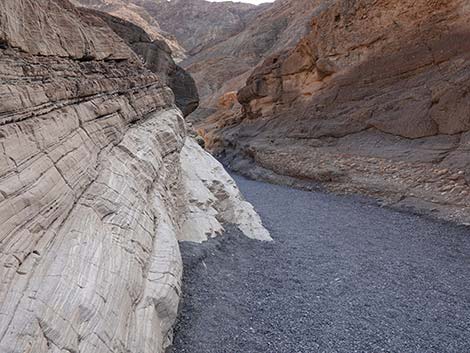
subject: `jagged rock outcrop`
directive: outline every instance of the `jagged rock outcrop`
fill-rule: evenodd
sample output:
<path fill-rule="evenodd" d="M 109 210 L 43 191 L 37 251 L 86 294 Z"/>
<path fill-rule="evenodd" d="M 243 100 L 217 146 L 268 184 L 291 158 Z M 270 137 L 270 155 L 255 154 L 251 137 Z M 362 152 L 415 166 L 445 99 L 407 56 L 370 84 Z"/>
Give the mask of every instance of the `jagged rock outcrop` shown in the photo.
<path fill-rule="evenodd" d="M 239 227 L 249 236 L 270 240 L 251 206 L 241 207 L 239 196 L 226 198 L 220 196 L 237 194 L 234 184 L 205 190 L 218 194 L 196 195 L 184 186 L 189 184 L 184 158 L 198 160 L 203 152 L 187 138 L 182 113 L 175 107 L 173 93 L 158 75 L 145 68 L 137 56 L 103 20 L 90 12 L 77 10 L 66 0 L 3 0 L 0 4 L 0 338 L 0 352 L 5 353 L 78 352 L 82 353 L 123 352 L 131 353 L 162 352 L 171 341 L 171 327 L 176 315 L 181 283 L 181 261 L 177 240 L 190 237 L 197 239 L 207 235 L 198 233 L 204 228 L 194 228 L 194 235 L 182 222 L 190 217 L 193 205 L 202 205 L 211 198 L 211 213 L 200 212 L 199 217 L 235 222 L 228 209 L 243 213 Z M 228 177 L 224 169 L 216 169 L 205 176 L 214 186 L 220 178 L 225 183 Z M 208 156 L 204 155 L 202 163 L 207 163 Z"/>
<path fill-rule="evenodd" d="M 199 102 L 198 90 L 192 77 L 183 69 L 175 63 L 171 55 L 171 50 L 164 41 L 156 40 L 152 40 L 144 30 L 129 22 L 102 12 L 94 11 L 90 10 L 93 14 L 102 18 L 111 28 L 117 34 L 143 59 L 146 66 L 160 77 L 172 90 L 175 96 L 175 101 L 177 106 L 183 113 L 186 116 L 193 112 L 198 106 Z"/>
<path fill-rule="evenodd" d="M 470 6 L 463 0 L 429 1 L 362 0 L 353 2 L 338 0 L 318 3 L 313 15 L 309 34 L 303 37 L 294 48 L 283 50 L 267 58 L 248 79 L 245 87 L 238 92 L 238 103 L 222 109 L 201 126 L 209 147 L 227 154 L 232 166 L 247 170 L 245 161 L 253 161 L 264 170 L 259 172 L 266 177 L 269 171 L 282 175 L 325 183 L 330 189 L 343 192 L 359 191 L 384 197 L 394 204 L 435 211 L 447 218 L 469 221 L 470 217 L 470 160 L 469 156 L 470 112 L 470 19 Z"/>
<path fill-rule="evenodd" d="M 267 241 L 271 239 L 269 233 L 262 225 L 260 218 L 249 203 L 243 199 L 234 181 L 225 171 L 223 166 L 207 152 L 200 148 L 195 141 L 189 138 L 181 153 L 181 163 L 187 199 L 196 201 L 191 203 L 185 215 L 180 239 L 201 242 L 223 233 L 223 223 L 237 224 L 238 228 L 249 238 Z"/>

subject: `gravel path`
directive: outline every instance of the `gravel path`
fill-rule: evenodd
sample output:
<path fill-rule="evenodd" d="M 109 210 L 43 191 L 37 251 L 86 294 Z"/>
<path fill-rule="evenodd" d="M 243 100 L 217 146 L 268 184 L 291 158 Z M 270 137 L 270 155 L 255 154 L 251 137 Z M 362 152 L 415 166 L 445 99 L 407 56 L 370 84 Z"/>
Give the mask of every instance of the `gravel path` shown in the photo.
<path fill-rule="evenodd" d="M 201 245 L 182 244 L 185 267 L 183 307 L 176 327 L 174 353 L 309 353 L 326 352 L 463 353 L 470 352 L 470 229 L 436 222 L 425 218 L 381 208 L 369 201 L 358 197 L 341 197 L 330 194 L 307 192 L 237 177 L 240 188 L 257 209 L 276 242 L 262 243 L 245 238 L 233 228 L 225 236 Z"/>

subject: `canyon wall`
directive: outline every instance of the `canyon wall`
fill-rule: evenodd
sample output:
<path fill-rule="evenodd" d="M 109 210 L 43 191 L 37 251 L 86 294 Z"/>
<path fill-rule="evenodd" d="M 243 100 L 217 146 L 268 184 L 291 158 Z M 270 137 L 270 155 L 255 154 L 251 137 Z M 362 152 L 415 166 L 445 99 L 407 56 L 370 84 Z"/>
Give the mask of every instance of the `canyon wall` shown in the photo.
<path fill-rule="evenodd" d="M 171 88 L 175 96 L 175 102 L 178 108 L 182 111 L 184 116 L 186 116 L 193 112 L 198 106 L 199 102 L 199 96 L 196 84 L 190 74 L 176 64 L 172 56 L 171 48 L 162 40 L 152 40 L 150 36 L 142 29 L 134 24 L 120 18 L 98 11 L 82 9 L 82 13 L 89 11 L 94 15 L 103 19 L 117 35 L 121 37 L 143 61 L 145 66 L 153 72 L 158 74 L 165 84 Z"/>
<path fill-rule="evenodd" d="M 177 239 L 200 241 L 221 232 L 223 222 L 236 223 L 247 236 L 265 240 L 271 239 L 252 207 L 243 201 L 231 179 L 219 164 L 187 137 L 182 112 L 176 107 L 174 94 L 157 73 L 150 71 L 128 45 L 99 17 L 88 11 L 78 10 L 66 0 L 3 0 L 0 5 L 0 351 L 7 353 L 79 352 L 83 353 L 120 352 L 132 353 L 161 352 L 171 343 L 173 322 L 176 316 L 181 287 L 181 261 Z M 213 235 L 205 225 L 216 221 L 220 225 Z M 199 194 L 186 186 L 202 183 Z M 200 223 L 193 222 L 196 210 Z M 197 165 L 208 168 L 198 172 Z M 193 163 L 188 171 L 188 158 Z M 234 210 L 241 216 L 233 218 Z"/>
<path fill-rule="evenodd" d="M 201 97 L 201 107 L 190 117 L 190 121 L 198 121 L 204 118 L 217 108 L 218 99 L 227 92 L 234 92 L 242 87 L 254 68 L 267 56 L 287 47 L 293 47 L 308 31 L 309 22 L 321 1 L 279 0 L 273 3 L 268 3 L 257 6 L 244 3 L 222 2 L 211 2 L 204 0 L 131 0 L 127 2 L 120 0 L 73 0 L 82 6 L 108 13 L 135 23 L 151 34 L 155 31 L 174 37 L 178 44 L 184 47 L 186 57 L 179 64 L 194 77 Z M 136 20 L 136 15 L 129 15 L 137 13 L 148 20 Z M 153 22 L 153 27 L 147 24 Z"/>
<path fill-rule="evenodd" d="M 175 37 L 169 33 L 162 30 L 156 19 L 151 15 L 150 15 L 144 7 L 138 5 L 136 1 L 120 0 L 71 0 L 71 2 L 77 6 L 81 6 L 102 12 L 104 12 L 127 21 L 134 24 L 145 31 L 152 40 L 158 40 L 165 43 L 171 49 L 171 54 L 175 61 L 180 62 L 186 58 L 186 50 L 183 48 Z"/>
<path fill-rule="evenodd" d="M 217 108 L 218 101 L 226 92 L 235 92 L 243 87 L 252 70 L 268 56 L 282 49 L 295 46 L 298 40 L 308 33 L 308 25 L 315 10 L 321 2 L 320 0 L 307 1 L 291 0 L 279 0 L 273 3 L 261 5 L 252 10 L 243 29 L 229 37 L 223 38 L 188 57 L 181 65 L 192 74 L 197 84 L 201 98 L 201 109 L 192 116 L 192 120 L 199 121 Z"/>
<path fill-rule="evenodd" d="M 177 62 L 183 60 L 180 64 L 194 76 L 199 90 L 202 94 L 203 109 L 198 111 L 198 115 L 205 116 L 204 112 L 210 105 L 208 101 L 213 92 L 219 89 L 227 78 L 231 79 L 243 73 L 258 63 L 261 58 L 260 54 L 270 47 L 278 32 L 270 29 L 267 34 L 263 34 L 269 25 L 259 30 L 261 39 L 266 42 L 261 49 L 256 49 L 256 45 L 250 44 L 247 49 L 243 42 L 250 34 L 234 42 L 242 46 L 238 53 L 230 49 L 231 43 L 225 44 L 225 42 L 252 25 L 255 17 L 271 6 L 270 4 L 259 6 L 244 3 L 222 2 L 211 2 L 203 0 L 132 0 L 128 1 L 118 0 L 72 0 L 77 4 L 88 8 L 105 12 L 133 23 L 144 29 L 150 36 L 152 40 L 156 40 L 158 32 L 165 37 L 167 43 L 173 53 L 185 52 L 177 57 Z M 240 88 L 246 77 L 242 81 L 238 80 L 236 88 Z M 167 41 L 169 37 L 174 38 L 172 42 Z M 282 16 L 277 16 L 276 20 L 282 19 Z M 174 49 L 178 45 L 182 50 Z M 250 64 L 243 63 L 248 59 Z"/>
<path fill-rule="evenodd" d="M 236 169 L 248 171 L 260 177 L 279 179 L 283 176 L 322 183 L 332 190 L 343 192 L 363 192 L 383 197 L 389 204 L 434 212 L 448 218 L 468 221 L 470 190 L 470 84 L 470 4 L 462 0 L 430 1 L 361 0 L 352 2 L 338 0 L 318 3 L 311 20 L 310 31 L 293 48 L 281 50 L 265 59 L 254 71 L 237 95 L 229 92 L 221 101 L 220 110 L 200 126 L 209 147 L 218 152 Z"/>
<path fill-rule="evenodd" d="M 105 12 L 133 23 L 145 30 L 150 36 L 152 40 L 159 39 L 165 41 L 170 48 L 177 63 L 195 54 L 240 32 L 250 23 L 253 16 L 267 5 L 257 6 L 240 2 L 236 3 L 228 1 L 224 2 L 211 2 L 203 0 L 100 0 L 71 0 L 77 5 Z"/>

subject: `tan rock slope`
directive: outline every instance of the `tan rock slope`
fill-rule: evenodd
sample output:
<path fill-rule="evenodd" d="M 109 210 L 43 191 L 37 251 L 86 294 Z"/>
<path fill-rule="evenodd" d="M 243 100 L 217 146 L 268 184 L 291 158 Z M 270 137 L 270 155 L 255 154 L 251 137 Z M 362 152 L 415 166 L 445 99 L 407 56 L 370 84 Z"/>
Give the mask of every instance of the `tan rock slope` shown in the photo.
<path fill-rule="evenodd" d="M 215 150 L 222 153 L 235 168 L 247 171 L 246 163 L 254 163 L 260 167 L 258 176 L 282 179 L 280 175 L 325 183 L 330 189 L 343 192 L 359 191 L 380 196 L 397 205 L 433 211 L 447 218 L 466 221 L 470 220 L 470 60 L 470 4 L 463 0 L 429 1 L 363 0 L 354 2 L 339 0 L 318 3 L 311 21 L 310 31 L 294 48 L 281 51 L 266 59 L 249 78 L 245 87 L 237 93 L 242 109 L 234 101 L 203 124 L 208 144 Z"/>
<path fill-rule="evenodd" d="M 215 168 L 203 171 L 208 194 L 196 195 L 184 186 L 198 182 L 199 173 L 188 179 L 186 159 L 206 165 L 209 157 L 187 138 L 182 114 L 175 106 L 173 93 L 158 75 L 147 69 L 137 56 L 103 20 L 90 13 L 77 10 L 66 0 L 2 0 L 0 7 L 0 353 L 78 352 L 82 353 L 125 352 L 129 353 L 162 352 L 171 342 L 171 327 L 176 316 L 181 280 L 181 262 L 177 239 L 200 239 L 207 235 L 204 228 L 189 228 L 182 223 L 191 218 L 193 205 L 202 205 L 209 198 L 212 204 L 210 212 L 198 212 L 201 219 L 235 222 L 248 236 L 270 240 L 251 206 L 244 204 L 234 184 L 222 187 L 229 177 L 223 169 Z M 236 220 L 230 215 L 230 210 L 242 213 Z M 236 196 L 220 198 L 223 194 Z"/>

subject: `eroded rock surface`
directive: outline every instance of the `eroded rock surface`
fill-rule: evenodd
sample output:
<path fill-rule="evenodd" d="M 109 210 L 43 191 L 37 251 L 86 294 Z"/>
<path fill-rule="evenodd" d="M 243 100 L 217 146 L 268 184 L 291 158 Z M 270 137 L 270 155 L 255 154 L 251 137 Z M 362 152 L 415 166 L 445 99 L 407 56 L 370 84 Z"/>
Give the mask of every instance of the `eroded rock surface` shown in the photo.
<path fill-rule="evenodd" d="M 175 106 L 173 93 L 160 76 L 147 69 L 133 51 L 103 20 L 92 13 L 78 10 L 66 0 L 5 0 L 0 3 L 0 241 L 0 351 L 7 353 L 79 352 L 84 353 L 118 352 L 139 353 L 162 352 L 170 343 L 180 294 L 181 262 L 177 241 L 181 236 L 182 221 L 191 205 L 202 201 L 187 198 L 180 155 L 187 142 L 194 159 L 200 158 L 202 152 L 188 142 L 182 114 Z M 254 219 L 253 229 L 260 228 L 259 219 Z M 222 214 L 220 221 L 231 218 Z"/>
<path fill-rule="evenodd" d="M 469 221 L 470 167 L 468 136 L 470 129 L 469 67 L 470 39 L 469 4 L 465 1 L 389 1 L 351 1 L 318 2 L 311 21 L 310 32 L 302 38 L 294 48 L 283 50 L 271 56 L 255 69 L 237 96 L 238 102 L 225 107 L 222 103 L 218 112 L 201 126 L 209 147 L 224 153 L 235 168 L 257 173 L 251 164 L 241 163 L 240 156 L 260 167 L 258 175 L 267 175 L 266 170 L 282 175 L 323 183 L 333 190 L 344 192 L 361 191 L 384 197 L 391 203 L 443 213 L 446 218 Z"/>
<path fill-rule="evenodd" d="M 193 112 L 198 106 L 199 102 L 199 97 L 196 85 L 192 77 L 186 71 L 176 64 L 172 57 L 172 52 L 169 46 L 164 41 L 158 40 L 152 40 L 150 36 L 141 28 L 123 19 L 98 11 L 90 11 L 95 15 L 102 18 L 109 25 L 113 31 L 121 37 L 133 50 L 137 54 L 142 58 L 146 67 L 158 75 L 172 90 L 175 96 L 175 103 L 182 112 L 186 116 Z"/>
<path fill-rule="evenodd" d="M 186 197 L 190 202 L 184 221 L 180 240 L 201 242 L 223 233 L 223 224 L 232 224 L 237 226 L 245 236 L 254 239 L 266 241 L 272 240 L 268 232 L 263 226 L 260 218 L 251 205 L 242 196 L 235 182 L 225 170 L 223 166 L 207 152 L 201 149 L 194 140 L 188 139 L 181 153 L 182 174 L 186 192 Z"/>

